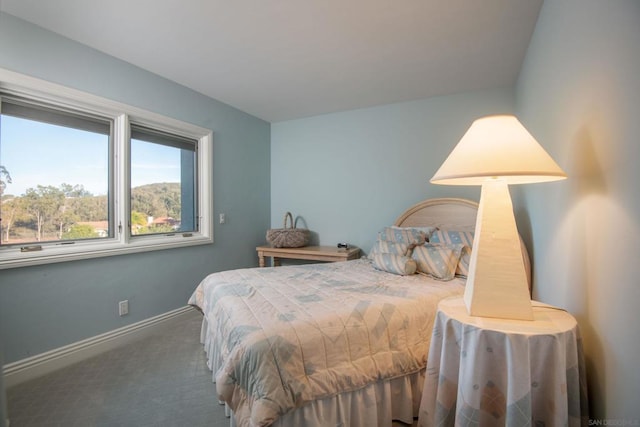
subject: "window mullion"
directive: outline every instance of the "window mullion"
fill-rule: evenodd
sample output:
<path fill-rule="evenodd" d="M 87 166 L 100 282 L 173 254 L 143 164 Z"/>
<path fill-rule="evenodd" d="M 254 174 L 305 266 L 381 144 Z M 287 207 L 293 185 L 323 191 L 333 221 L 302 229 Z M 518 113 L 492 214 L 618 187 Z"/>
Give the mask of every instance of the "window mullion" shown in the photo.
<path fill-rule="evenodd" d="M 201 234 L 209 236 L 213 242 L 213 187 L 212 189 L 213 180 L 212 171 L 210 165 L 212 160 L 213 133 L 208 133 L 199 139 L 196 149 L 197 149 L 198 184 L 197 188 L 198 194 L 198 206 L 197 219 L 198 229 Z"/>
<path fill-rule="evenodd" d="M 130 203 L 129 190 L 130 175 L 129 170 L 129 120 L 127 114 L 121 114 L 115 119 L 114 144 L 115 155 L 114 168 L 114 222 L 117 240 L 125 244 L 129 242 L 130 238 L 130 230 L 129 223 L 130 219 L 128 215 Z"/>

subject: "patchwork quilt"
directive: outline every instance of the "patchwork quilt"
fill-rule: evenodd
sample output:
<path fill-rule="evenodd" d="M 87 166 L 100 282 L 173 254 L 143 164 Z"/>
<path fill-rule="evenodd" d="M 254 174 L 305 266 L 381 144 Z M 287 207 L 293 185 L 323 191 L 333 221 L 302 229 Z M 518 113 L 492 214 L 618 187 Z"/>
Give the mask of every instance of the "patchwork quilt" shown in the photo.
<path fill-rule="evenodd" d="M 211 274 L 198 285 L 188 303 L 200 309 L 204 314 L 203 339 L 219 397 L 233 409 L 238 426 L 267 426 L 281 415 L 314 400 L 356 390 L 374 382 L 411 374 L 425 368 L 430 339 L 438 302 L 443 298 L 462 295 L 465 281 L 457 278 L 447 282 L 438 281 L 423 275 L 400 276 L 374 269 L 368 259 L 343 262 L 271 268 L 238 269 Z"/>

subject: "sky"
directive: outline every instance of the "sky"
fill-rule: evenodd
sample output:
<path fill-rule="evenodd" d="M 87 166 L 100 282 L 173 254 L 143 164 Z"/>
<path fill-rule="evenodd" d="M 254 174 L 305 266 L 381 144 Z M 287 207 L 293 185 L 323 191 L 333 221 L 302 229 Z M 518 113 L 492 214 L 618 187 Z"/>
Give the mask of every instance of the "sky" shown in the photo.
<path fill-rule="evenodd" d="M 35 188 L 39 185 L 50 185 L 58 187 L 63 183 L 82 186 L 94 195 L 107 195 L 108 185 L 108 136 L 85 131 L 2 115 L 0 123 L 0 165 L 4 166 L 10 174 L 12 181 L 5 189 L 5 194 L 22 195 L 29 188 Z M 180 149 L 134 140 L 131 153 L 132 167 L 132 187 L 159 182 L 180 182 Z"/>

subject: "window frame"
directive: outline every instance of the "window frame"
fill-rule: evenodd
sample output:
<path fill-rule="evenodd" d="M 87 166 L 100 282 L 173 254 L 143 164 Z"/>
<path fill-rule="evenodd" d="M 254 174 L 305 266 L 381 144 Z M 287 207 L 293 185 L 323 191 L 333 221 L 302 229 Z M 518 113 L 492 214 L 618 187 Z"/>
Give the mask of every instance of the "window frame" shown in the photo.
<path fill-rule="evenodd" d="M 91 94 L 0 68 L 0 92 L 10 96 L 15 96 L 44 103 L 54 107 L 79 111 L 113 120 L 112 165 L 112 196 L 109 208 L 113 213 L 113 237 L 91 240 L 74 240 L 72 244 L 48 244 L 44 242 L 29 246 L 42 246 L 40 251 L 22 252 L 19 245 L 0 247 L 0 269 L 19 267 L 175 248 L 213 243 L 213 196 L 212 192 L 213 132 L 208 129 Z M 198 230 L 191 232 L 181 232 L 162 234 L 136 235 L 133 239 L 128 226 L 130 219 L 130 164 L 129 151 L 131 123 L 164 132 L 183 136 L 197 141 L 196 150 L 197 186 L 197 208 Z"/>

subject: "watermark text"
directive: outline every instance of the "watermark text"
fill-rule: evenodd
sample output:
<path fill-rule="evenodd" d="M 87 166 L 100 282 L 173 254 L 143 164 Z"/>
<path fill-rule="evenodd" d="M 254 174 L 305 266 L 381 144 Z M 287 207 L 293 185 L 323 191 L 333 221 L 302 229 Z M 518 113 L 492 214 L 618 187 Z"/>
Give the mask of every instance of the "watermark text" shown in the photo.
<path fill-rule="evenodd" d="M 636 419 L 589 419 L 588 425 L 591 426 L 640 426 L 640 420 Z"/>

